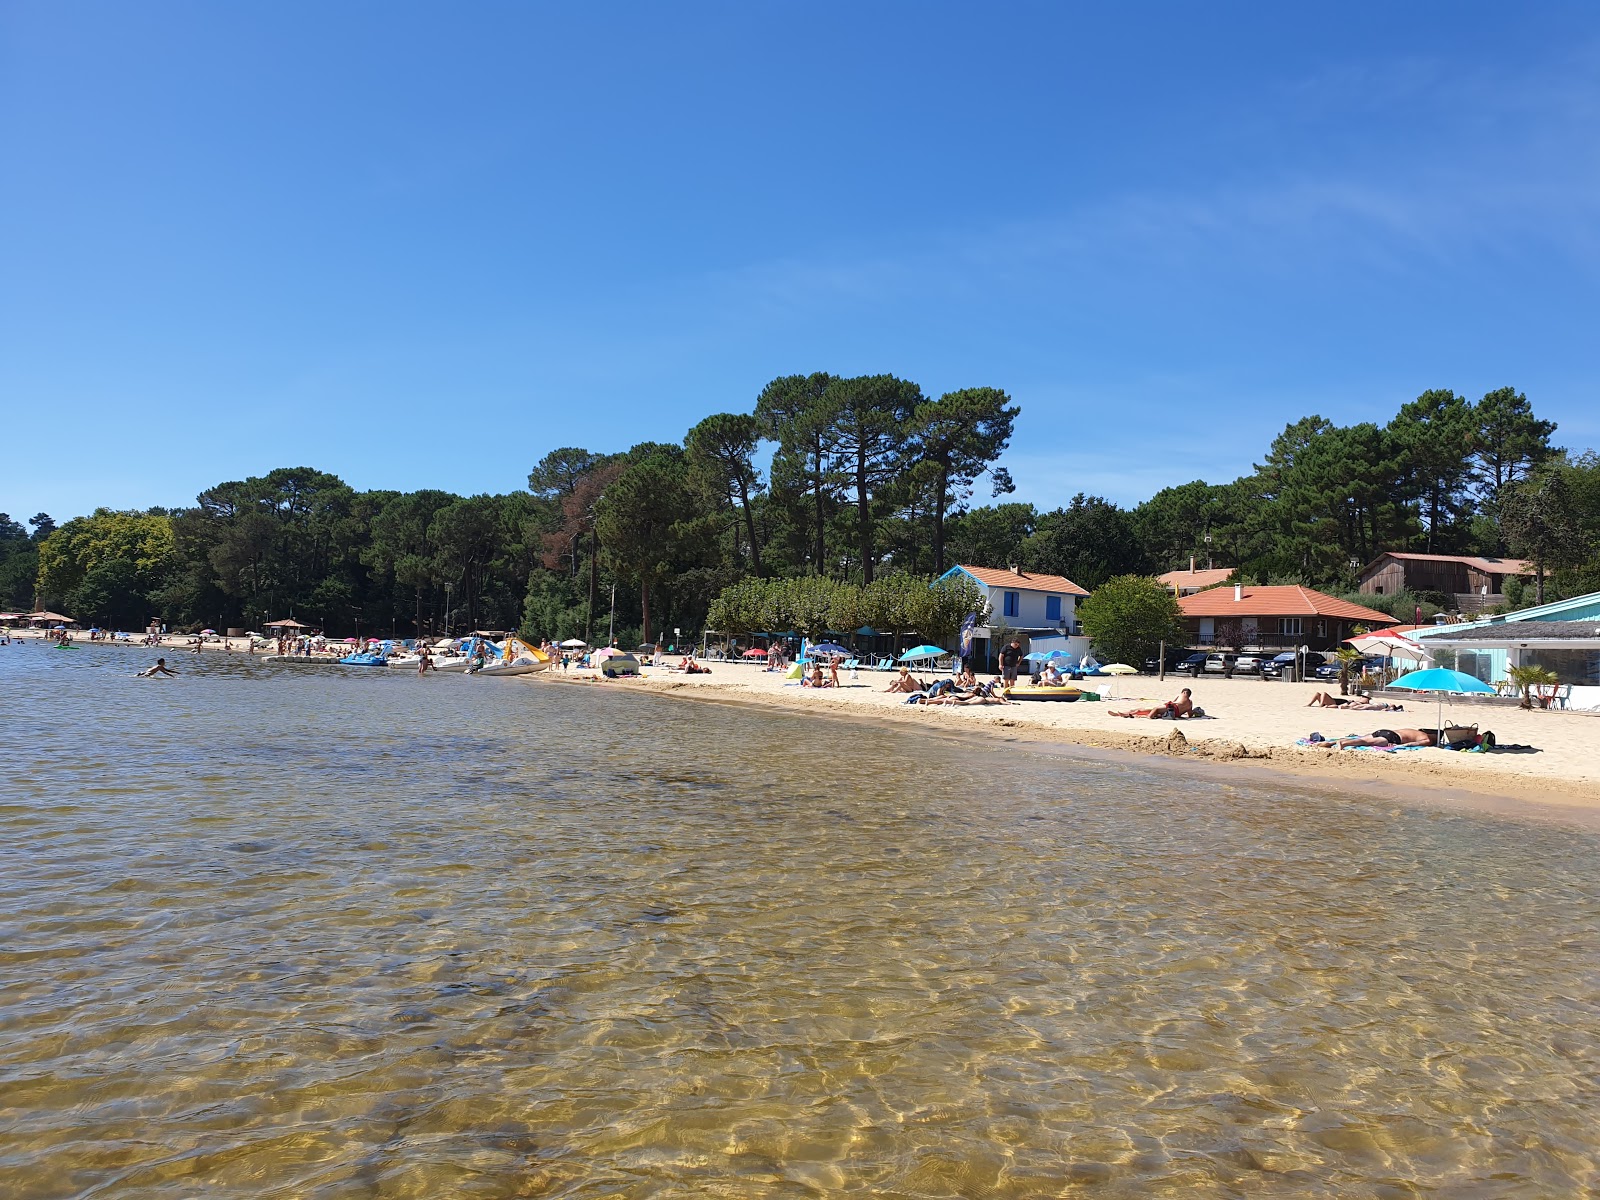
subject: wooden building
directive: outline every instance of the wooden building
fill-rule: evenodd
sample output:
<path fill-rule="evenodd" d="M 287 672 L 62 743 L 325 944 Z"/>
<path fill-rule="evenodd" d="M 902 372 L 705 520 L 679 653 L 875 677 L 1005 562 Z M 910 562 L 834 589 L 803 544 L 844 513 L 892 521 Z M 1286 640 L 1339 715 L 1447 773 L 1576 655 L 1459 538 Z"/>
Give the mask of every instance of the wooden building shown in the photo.
<path fill-rule="evenodd" d="M 1491 598 L 1503 595 L 1505 579 L 1531 574 L 1531 567 L 1523 560 L 1485 557 L 1387 552 L 1380 555 L 1361 572 L 1359 589 L 1362 593 L 1388 595 L 1403 591 L 1440 593 L 1452 598 L 1456 609 L 1472 612 L 1495 602 Z"/>

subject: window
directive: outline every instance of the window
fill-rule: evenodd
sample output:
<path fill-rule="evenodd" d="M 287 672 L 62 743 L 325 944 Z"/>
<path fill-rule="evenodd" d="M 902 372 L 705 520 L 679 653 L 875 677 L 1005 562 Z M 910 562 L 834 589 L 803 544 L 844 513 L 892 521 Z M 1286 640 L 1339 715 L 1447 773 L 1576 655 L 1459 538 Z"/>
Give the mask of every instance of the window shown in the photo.
<path fill-rule="evenodd" d="M 1455 669 L 1476 678 L 1482 682 L 1491 684 L 1495 682 L 1493 655 L 1487 651 L 1458 651 L 1456 655 Z"/>
<path fill-rule="evenodd" d="M 1280 635 L 1298 637 L 1302 635 L 1302 623 L 1301 618 L 1291 618 L 1283 617 L 1278 620 L 1278 630 Z"/>
<path fill-rule="evenodd" d="M 1542 666 L 1554 672 L 1562 685 L 1600 686 L 1600 651 L 1588 649 L 1539 649 L 1523 653 L 1522 660 L 1524 664 Z"/>
<path fill-rule="evenodd" d="M 1059 622 L 1062 618 L 1062 601 L 1060 596 L 1051 595 L 1046 597 L 1046 620 L 1050 622 Z"/>
<path fill-rule="evenodd" d="M 1016 617 L 1019 613 L 1019 593 L 1014 591 L 1006 591 L 1003 595 L 1003 616 L 1008 617 Z"/>

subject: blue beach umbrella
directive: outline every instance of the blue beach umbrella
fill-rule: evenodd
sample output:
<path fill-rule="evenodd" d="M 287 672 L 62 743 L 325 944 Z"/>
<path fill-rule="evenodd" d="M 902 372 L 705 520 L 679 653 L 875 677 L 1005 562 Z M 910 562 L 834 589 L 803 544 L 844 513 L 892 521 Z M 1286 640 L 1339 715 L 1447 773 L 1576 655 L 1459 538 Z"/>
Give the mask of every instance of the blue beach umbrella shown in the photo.
<path fill-rule="evenodd" d="M 1442 729 L 1442 717 L 1443 697 L 1448 694 L 1494 694 L 1496 689 L 1473 676 L 1448 668 L 1431 668 L 1408 673 L 1391 682 L 1388 686 L 1395 689 L 1437 693 L 1440 697 L 1437 718 L 1438 728 Z"/>
<path fill-rule="evenodd" d="M 941 647 L 924 644 L 908 650 L 901 655 L 899 661 L 913 661 L 947 656 L 950 652 Z"/>
<path fill-rule="evenodd" d="M 1430 668 L 1404 674 L 1387 686 L 1398 689 L 1456 694 L 1477 693 L 1495 693 L 1494 688 L 1475 677 L 1459 671 L 1445 668 Z"/>
<path fill-rule="evenodd" d="M 846 648 L 836 643 L 829 642 L 810 647 L 810 652 L 814 654 L 848 656 L 851 652 Z"/>

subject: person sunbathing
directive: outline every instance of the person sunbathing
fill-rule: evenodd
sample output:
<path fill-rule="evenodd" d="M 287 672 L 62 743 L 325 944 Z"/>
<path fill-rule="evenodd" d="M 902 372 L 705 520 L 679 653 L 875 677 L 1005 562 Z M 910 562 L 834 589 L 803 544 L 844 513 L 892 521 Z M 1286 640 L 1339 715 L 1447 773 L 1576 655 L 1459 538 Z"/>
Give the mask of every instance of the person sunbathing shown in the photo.
<path fill-rule="evenodd" d="M 1339 697 L 1327 692 L 1320 692 L 1313 695 L 1307 706 L 1340 708 L 1355 711 L 1403 711 L 1403 705 L 1384 703 L 1374 703 L 1366 696 L 1358 694 L 1353 697 Z"/>
<path fill-rule="evenodd" d="M 1128 718 L 1175 719 L 1195 715 L 1195 709 L 1191 697 L 1191 690 L 1185 687 L 1175 699 L 1153 708 L 1122 711 L 1112 711 L 1109 715 Z"/>
<path fill-rule="evenodd" d="M 892 693 L 918 693 L 923 690 L 923 686 L 918 679 L 911 675 L 908 667 L 901 666 L 897 677 L 891 681 L 885 690 Z"/>
<path fill-rule="evenodd" d="M 1386 748 L 1396 746 L 1436 746 L 1436 734 L 1432 731 L 1413 729 L 1378 729 L 1369 736 L 1355 736 L 1329 740 L 1314 744 L 1319 748 L 1340 749 L 1362 747 Z"/>

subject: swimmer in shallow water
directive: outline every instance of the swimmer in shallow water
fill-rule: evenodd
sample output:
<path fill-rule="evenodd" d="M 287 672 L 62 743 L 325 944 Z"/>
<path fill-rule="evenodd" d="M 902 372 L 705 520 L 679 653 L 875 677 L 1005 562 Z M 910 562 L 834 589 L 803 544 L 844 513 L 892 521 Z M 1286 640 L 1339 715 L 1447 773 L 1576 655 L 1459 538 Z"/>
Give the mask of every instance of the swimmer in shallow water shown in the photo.
<path fill-rule="evenodd" d="M 164 658 L 158 658 L 157 662 L 151 667 L 137 674 L 136 677 L 141 678 L 153 677 L 159 675 L 171 676 L 175 677 L 178 673 L 167 667 Z"/>

